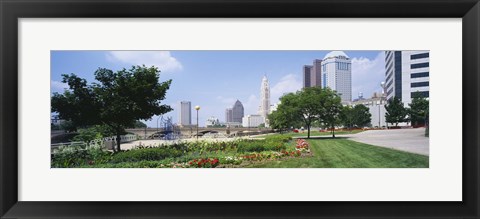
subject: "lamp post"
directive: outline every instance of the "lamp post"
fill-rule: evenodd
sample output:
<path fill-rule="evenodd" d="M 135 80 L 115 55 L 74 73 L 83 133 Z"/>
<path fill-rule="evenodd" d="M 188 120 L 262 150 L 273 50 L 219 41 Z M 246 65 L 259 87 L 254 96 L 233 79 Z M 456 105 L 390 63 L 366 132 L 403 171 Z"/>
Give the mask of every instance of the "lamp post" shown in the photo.
<path fill-rule="evenodd" d="M 198 116 L 200 108 L 201 107 L 197 105 L 196 107 L 195 105 L 195 109 L 197 113 L 197 118 L 196 133 L 196 138 L 198 141 L 198 131 L 199 123 L 198 119 L 199 121 L 199 116 Z"/>
<path fill-rule="evenodd" d="M 378 109 L 379 113 L 378 112 L 379 118 L 378 116 L 379 121 L 379 125 L 378 128 L 381 129 L 381 111 L 380 113 L 381 109 L 381 100 L 380 100 L 378 105 Z"/>

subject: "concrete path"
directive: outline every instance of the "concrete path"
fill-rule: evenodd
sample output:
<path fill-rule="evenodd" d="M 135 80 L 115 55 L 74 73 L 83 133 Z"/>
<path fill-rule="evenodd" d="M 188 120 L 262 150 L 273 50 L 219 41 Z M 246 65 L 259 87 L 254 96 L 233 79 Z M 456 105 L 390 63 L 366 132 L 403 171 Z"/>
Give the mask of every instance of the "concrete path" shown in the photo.
<path fill-rule="evenodd" d="M 363 143 L 395 149 L 423 155 L 429 155 L 429 138 L 424 136 L 425 132 L 425 128 L 413 128 L 411 129 L 403 129 L 381 130 L 373 130 L 365 131 L 360 133 L 348 135 L 339 135 L 337 136 L 347 137 L 351 140 Z"/>

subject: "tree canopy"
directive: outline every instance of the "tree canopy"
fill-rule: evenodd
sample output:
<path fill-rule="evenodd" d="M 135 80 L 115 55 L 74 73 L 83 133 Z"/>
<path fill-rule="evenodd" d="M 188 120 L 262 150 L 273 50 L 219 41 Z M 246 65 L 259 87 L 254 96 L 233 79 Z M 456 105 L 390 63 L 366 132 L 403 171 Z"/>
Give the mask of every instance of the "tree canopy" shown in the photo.
<path fill-rule="evenodd" d="M 297 126 L 301 123 L 301 119 L 300 114 L 295 106 L 296 97 L 294 93 L 289 93 L 284 95 L 280 98 L 280 102 L 276 110 L 269 114 L 268 117 L 270 123 L 268 124 L 274 129 L 278 129 L 281 131 L 289 129 L 291 127 Z"/>
<path fill-rule="evenodd" d="M 94 125 L 105 125 L 114 130 L 117 136 L 117 144 L 116 151 L 120 151 L 120 135 L 124 133 L 124 129 L 130 127 L 135 127 L 136 121 L 149 119 L 155 115 L 160 115 L 168 112 L 173 109 L 169 106 L 160 103 L 165 99 L 166 93 L 170 86 L 171 80 L 163 82 L 159 82 L 160 72 L 156 67 L 133 66 L 129 69 L 125 69 L 115 72 L 111 70 L 103 68 L 96 70 L 94 74 L 96 82 L 87 85 L 87 80 L 80 78 L 74 74 L 62 74 L 63 79 L 62 82 L 67 83 L 70 88 L 62 94 L 54 93 L 51 99 L 51 108 L 52 112 L 58 112 L 60 119 L 71 121 L 75 127 L 84 127 Z"/>
<path fill-rule="evenodd" d="M 371 113 L 369 112 L 369 108 L 362 104 L 358 104 L 353 107 L 349 106 L 347 106 L 343 107 L 341 114 L 341 118 L 343 125 L 347 128 L 351 128 L 355 127 L 360 128 L 371 125 Z"/>
<path fill-rule="evenodd" d="M 314 122 L 320 122 L 329 126 L 327 127 L 334 127 L 339 121 L 340 112 L 342 108 L 341 100 L 337 93 L 329 88 L 309 87 L 294 93 L 290 93 L 282 96 L 276 111 L 269 115 L 270 124 L 273 128 L 277 128 L 281 129 L 302 124 L 307 128 L 307 137 L 310 138 L 310 128 Z"/>
<path fill-rule="evenodd" d="M 394 126 L 398 126 L 398 123 L 404 122 L 408 121 L 406 117 L 407 115 L 407 110 L 404 106 L 400 99 L 398 97 L 394 97 L 393 99 L 388 100 L 388 102 L 385 106 L 386 112 L 385 116 L 386 120 L 386 122 L 391 123 L 396 125 Z"/>
<path fill-rule="evenodd" d="M 321 94 L 321 99 L 320 97 L 321 103 L 320 101 L 322 110 L 323 109 L 319 115 L 320 120 L 326 127 L 331 128 L 332 132 L 332 137 L 335 138 L 335 126 L 341 123 L 340 114 L 342 111 L 343 107 L 341 103 L 341 99 L 339 95 L 334 91 L 329 88 L 325 88 Z"/>
<path fill-rule="evenodd" d="M 408 110 L 408 114 L 412 125 L 425 125 L 428 116 L 429 108 L 429 100 L 426 98 L 422 96 L 415 92 L 412 98 L 412 102 L 409 105 L 410 109 Z"/>

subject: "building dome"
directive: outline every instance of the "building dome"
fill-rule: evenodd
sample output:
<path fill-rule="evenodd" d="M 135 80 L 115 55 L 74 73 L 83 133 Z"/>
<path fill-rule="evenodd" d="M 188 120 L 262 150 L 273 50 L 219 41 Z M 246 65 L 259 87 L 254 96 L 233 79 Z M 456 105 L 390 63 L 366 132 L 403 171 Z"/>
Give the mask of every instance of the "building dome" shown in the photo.
<path fill-rule="evenodd" d="M 349 58 L 349 56 L 348 56 L 342 51 L 333 51 L 329 52 L 329 53 L 325 55 L 324 60 L 328 58 L 331 58 L 341 56 L 345 56 L 343 57 Z"/>

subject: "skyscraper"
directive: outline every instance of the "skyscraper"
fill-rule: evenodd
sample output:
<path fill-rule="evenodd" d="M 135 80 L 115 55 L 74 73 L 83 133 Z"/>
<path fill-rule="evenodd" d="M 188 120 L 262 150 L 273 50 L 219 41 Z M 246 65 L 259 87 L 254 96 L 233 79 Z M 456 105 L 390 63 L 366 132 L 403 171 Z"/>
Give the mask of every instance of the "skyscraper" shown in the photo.
<path fill-rule="evenodd" d="M 181 101 L 180 104 L 179 117 L 179 121 L 181 126 L 186 126 L 191 125 L 191 102 L 189 101 Z"/>
<path fill-rule="evenodd" d="M 233 106 L 232 109 L 232 122 L 241 123 L 242 123 L 242 119 L 244 115 L 244 108 L 242 104 L 238 99 Z"/>
<path fill-rule="evenodd" d="M 270 110 L 270 90 L 268 80 L 266 76 L 264 76 L 262 80 L 261 87 L 261 95 L 260 93 L 261 100 L 259 112 L 260 115 L 264 117 L 266 127 L 268 124 L 267 115 L 269 114 Z"/>
<path fill-rule="evenodd" d="M 425 97 L 429 97 L 429 51 L 385 51 L 385 73 L 386 83 L 385 87 L 387 98 L 387 100 L 397 97 L 399 97 L 406 107 L 411 102 L 412 96 L 416 93 Z"/>
<path fill-rule="evenodd" d="M 336 91 L 340 95 L 342 102 L 348 102 L 352 100 L 352 86 L 351 61 L 349 57 L 342 51 L 332 51 L 325 56 L 321 64 L 322 68 L 322 88 L 328 87 Z"/>
<path fill-rule="evenodd" d="M 313 65 L 304 65 L 303 68 L 303 87 L 313 87 L 317 86 L 320 87 L 321 85 L 321 72 L 322 68 L 321 67 L 322 60 L 316 59 L 313 61 Z"/>
<path fill-rule="evenodd" d="M 308 65 L 304 65 L 303 68 L 303 85 L 304 89 L 306 87 L 311 87 L 311 74 L 312 66 Z"/>
<path fill-rule="evenodd" d="M 225 111 L 225 122 L 228 123 L 233 122 L 233 112 L 232 108 L 227 108 Z"/>
<path fill-rule="evenodd" d="M 322 60 L 316 59 L 313 62 L 311 73 L 311 86 L 313 87 L 318 86 L 316 87 L 321 87 L 321 68 Z"/>

